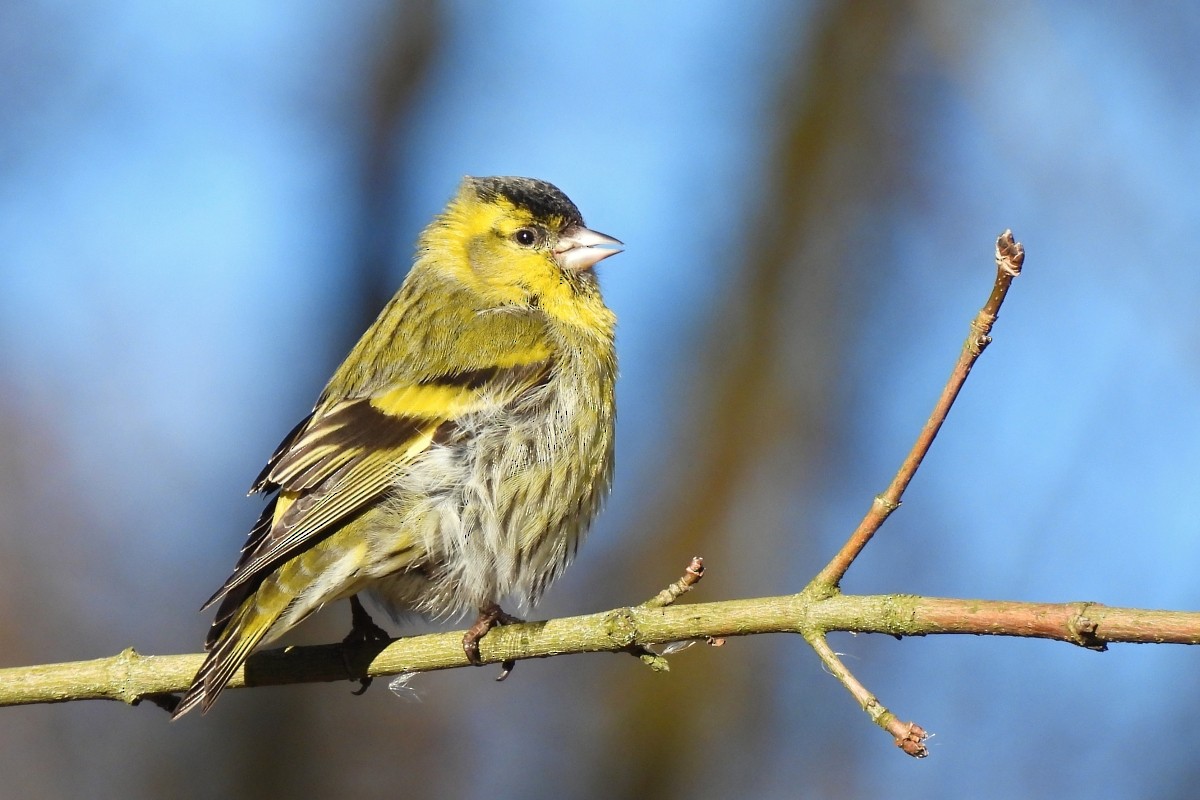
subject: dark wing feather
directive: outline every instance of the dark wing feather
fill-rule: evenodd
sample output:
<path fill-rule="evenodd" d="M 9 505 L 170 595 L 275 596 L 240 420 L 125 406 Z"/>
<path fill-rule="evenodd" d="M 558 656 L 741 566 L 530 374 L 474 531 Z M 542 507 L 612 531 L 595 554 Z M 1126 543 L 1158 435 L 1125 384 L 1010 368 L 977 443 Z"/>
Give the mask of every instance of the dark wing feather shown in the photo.
<path fill-rule="evenodd" d="M 369 399 L 337 403 L 327 414 L 313 420 L 301 436 L 275 458 L 273 468 L 260 482 L 266 489 L 278 489 L 279 494 L 273 498 L 250 533 L 234 571 L 224 585 L 203 606 L 208 607 L 269 568 L 307 548 L 334 529 L 336 523 L 360 510 L 387 490 L 394 480 L 395 469 L 425 449 L 444 420 L 392 417 L 371 409 Z"/>
<path fill-rule="evenodd" d="M 315 411 L 305 416 L 283 439 L 268 460 L 265 466 L 254 481 L 248 494 L 252 494 L 266 490 L 277 488 L 269 479 L 270 474 L 281 458 L 288 453 L 314 417 Z"/>
<path fill-rule="evenodd" d="M 486 408 L 501 407 L 546 383 L 553 368 L 552 359 L 544 358 L 527 363 L 478 369 L 431 378 L 415 385 L 395 387 L 371 397 L 337 402 L 318 409 L 287 436 L 255 483 L 256 489 L 279 490 L 252 530 L 232 575 L 205 604 L 204 608 L 225 598 L 242 594 L 236 589 L 253 583 L 256 577 L 307 548 L 336 529 L 339 523 L 375 501 L 394 484 L 398 470 L 455 427 L 462 418 Z M 235 605 L 225 601 L 220 608 L 231 614 Z"/>

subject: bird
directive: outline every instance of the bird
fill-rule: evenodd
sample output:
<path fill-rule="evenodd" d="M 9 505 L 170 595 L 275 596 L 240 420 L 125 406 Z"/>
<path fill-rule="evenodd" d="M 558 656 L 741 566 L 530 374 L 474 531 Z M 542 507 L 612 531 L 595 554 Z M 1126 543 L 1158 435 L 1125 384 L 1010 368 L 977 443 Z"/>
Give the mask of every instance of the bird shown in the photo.
<path fill-rule="evenodd" d="M 515 621 L 499 604 L 512 599 L 522 608 L 533 606 L 571 561 L 608 492 L 613 477 L 616 375 L 615 316 L 603 299 L 593 267 L 624 248 L 621 241 L 586 227 L 577 206 L 556 186 L 536 178 L 467 176 L 443 211 L 420 233 L 415 259 L 404 282 L 331 377 L 310 413 L 284 438 L 250 488 L 268 499 L 229 577 L 200 610 L 218 606 L 205 642 L 206 658 L 172 714 L 176 720 L 197 706 L 206 713 L 254 649 L 276 639 L 328 603 L 349 597 L 353 615 L 352 637 L 384 635 L 361 606 L 357 594 L 366 593 L 394 616 L 414 612 L 438 619 L 479 614 L 462 641 L 469 662 L 480 664 L 478 642 L 493 626 Z"/>

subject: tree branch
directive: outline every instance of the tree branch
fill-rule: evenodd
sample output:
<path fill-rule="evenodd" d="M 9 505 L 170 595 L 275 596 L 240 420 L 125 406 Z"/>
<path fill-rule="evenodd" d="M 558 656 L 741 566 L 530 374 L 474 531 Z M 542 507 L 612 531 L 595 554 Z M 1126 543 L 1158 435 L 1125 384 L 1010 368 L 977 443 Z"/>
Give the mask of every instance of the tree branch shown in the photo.
<path fill-rule="evenodd" d="M 796 595 L 653 608 L 629 607 L 587 615 L 498 627 L 481 640 L 481 655 L 485 663 L 592 652 L 615 652 L 688 639 L 720 638 L 770 633 L 794 633 L 810 639 L 838 631 L 908 636 L 967 634 L 1051 639 L 1098 650 L 1115 642 L 1200 644 L 1200 612 L 1177 612 L 1113 607 L 1087 602 L 1057 604 L 934 598 L 905 595 L 837 595 L 820 599 Z M 152 695 L 185 691 L 204 655 L 143 656 L 130 648 L 115 656 L 96 660 L 0 669 L 0 706 L 104 699 L 136 704 Z M 286 648 L 255 653 L 229 684 L 231 688 L 302 683 L 356 680 L 364 674 L 375 677 L 469 666 L 461 646 L 462 631 L 401 638 L 378 646 L 337 644 Z"/>

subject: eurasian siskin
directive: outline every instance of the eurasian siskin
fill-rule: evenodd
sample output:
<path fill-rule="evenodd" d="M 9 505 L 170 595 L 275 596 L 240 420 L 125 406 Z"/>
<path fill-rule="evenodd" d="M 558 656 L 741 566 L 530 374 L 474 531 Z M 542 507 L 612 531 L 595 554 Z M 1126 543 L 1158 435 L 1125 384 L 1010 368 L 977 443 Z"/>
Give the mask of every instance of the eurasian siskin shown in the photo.
<path fill-rule="evenodd" d="M 615 356 L 613 315 L 602 299 L 592 266 L 618 251 L 619 241 L 586 228 L 577 207 L 554 185 L 525 177 L 466 178 L 447 207 L 421 234 L 415 263 L 400 289 L 336 371 L 311 413 L 287 435 L 251 488 L 274 495 L 249 535 L 232 575 L 204 606 L 220 603 L 205 645 L 209 655 L 173 715 L 209 708 L 254 648 L 281 635 L 327 603 L 351 597 L 357 629 L 372 625 L 353 595 L 366 590 L 389 610 L 452 616 L 478 610 L 480 619 L 463 640 L 467 656 L 478 663 L 478 640 L 492 625 L 510 620 L 498 604 L 505 598 L 532 605 L 570 561 L 609 488 L 613 465 Z"/>

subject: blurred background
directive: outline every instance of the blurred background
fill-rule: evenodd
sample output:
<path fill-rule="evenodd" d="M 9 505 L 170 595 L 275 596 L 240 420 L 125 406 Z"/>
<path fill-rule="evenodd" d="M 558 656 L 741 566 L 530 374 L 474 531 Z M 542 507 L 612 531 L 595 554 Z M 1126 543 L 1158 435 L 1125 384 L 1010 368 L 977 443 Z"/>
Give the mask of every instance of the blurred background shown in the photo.
<path fill-rule="evenodd" d="M 417 234 L 466 175 L 521 174 L 552 180 L 575 200 L 592 226 L 625 240 L 628 251 L 600 267 L 607 297 L 620 319 L 618 477 L 611 501 L 578 560 L 535 613 L 546 618 L 641 602 L 676 578 L 693 553 L 705 556 L 710 574 L 686 602 L 794 593 L 825 563 L 893 473 L 930 409 L 992 280 L 994 237 L 1010 226 L 1029 254 L 988 349 L 899 511 L 846 577 L 845 590 L 1196 609 L 1200 522 L 1194 509 L 1200 468 L 1200 269 L 1200 7 L 1186 3 L 722 3 L 600 4 L 435 2 L 70 4 L 26 0 L 0 9 L 0 667 L 94 658 L 133 646 L 145 654 L 198 652 L 210 619 L 195 609 L 225 578 L 261 503 L 242 494 L 278 441 L 309 408 L 330 372 L 404 277 Z M 490 668 L 418 676 L 406 701 L 380 681 L 360 699 L 350 683 L 233 691 L 208 715 L 169 725 L 161 709 L 101 702 L 0 709 L 0 797 L 875 797 L 1193 797 L 1200 650 L 1122 645 L 1103 655 L 1045 641 L 834 635 L 832 644 L 885 704 L 934 733 L 928 760 L 909 760 L 858 709 L 799 638 L 778 635 L 683 651 L 662 676 L 626 656 L 577 656 L 523 663 L 503 686 Z M 334 641 L 348 630 L 348 610 L 335 606 L 306 624 L 291 641 Z"/>

